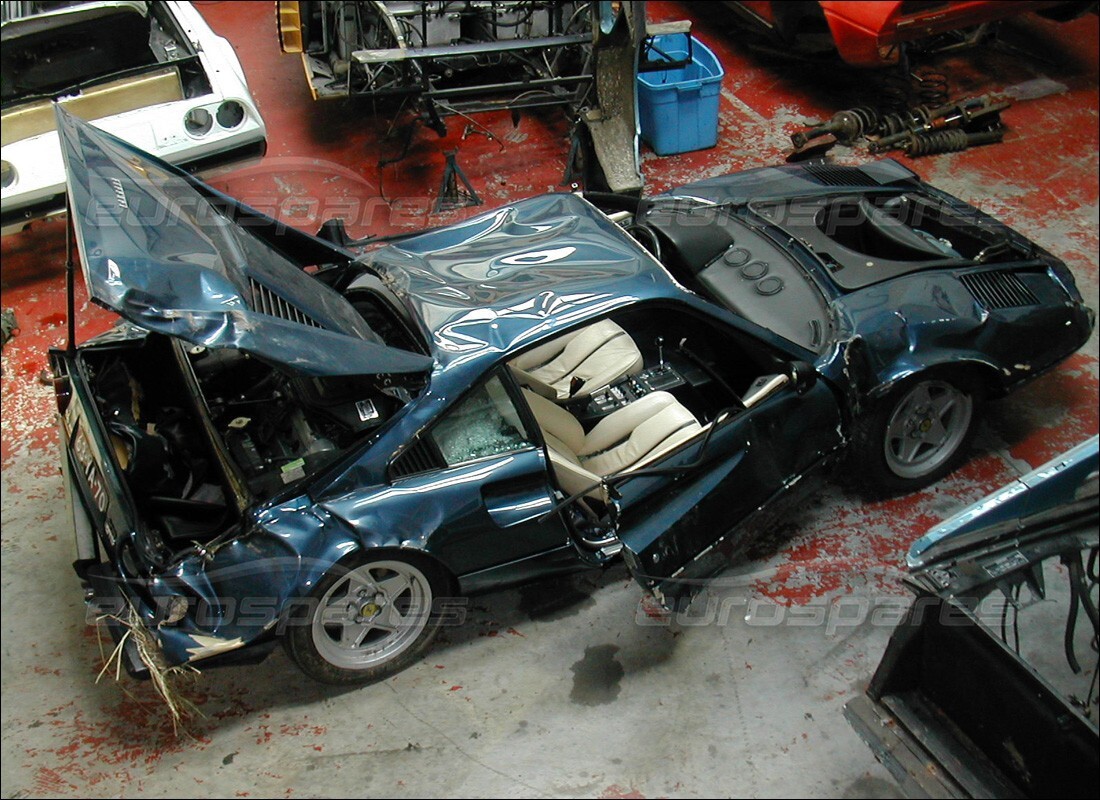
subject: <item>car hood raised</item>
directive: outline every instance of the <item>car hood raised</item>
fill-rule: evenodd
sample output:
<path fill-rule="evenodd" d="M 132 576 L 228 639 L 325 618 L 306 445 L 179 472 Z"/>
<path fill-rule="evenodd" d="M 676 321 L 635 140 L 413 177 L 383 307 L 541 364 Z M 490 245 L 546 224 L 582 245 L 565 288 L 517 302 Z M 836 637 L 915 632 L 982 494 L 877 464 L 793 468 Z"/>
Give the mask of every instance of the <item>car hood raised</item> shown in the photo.
<path fill-rule="evenodd" d="M 67 184 L 77 242 L 90 297 L 136 325 L 204 347 L 240 349 L 304 375 L 340 375 L 421 372 L 432 368 L 430 358 L 385 345 L 353 307 L 340 295 L 310 275 L 267 240 L 247 229 L 250 224 L 267 227 L 277 224 L 157 158 L 82 121 L 57 106 L 57 125 L 66 167 Z"/>
<path fill-rule="evenodd" d="M 957 562 L 1007 552 L 1011 557 L 1001 560 L 1010 567 L 1013 558 L 1018 559 L 1020 543 L 1028 538 L 1071 527 L 1083 518 L 1095 519 L 1098 490 L 1098 467 L 1100 463 L 1100 437 L 1094 436 L 959 512 L 933 528 L 913 544 L 907 556 L 908 567 L 917 576 Z"/>

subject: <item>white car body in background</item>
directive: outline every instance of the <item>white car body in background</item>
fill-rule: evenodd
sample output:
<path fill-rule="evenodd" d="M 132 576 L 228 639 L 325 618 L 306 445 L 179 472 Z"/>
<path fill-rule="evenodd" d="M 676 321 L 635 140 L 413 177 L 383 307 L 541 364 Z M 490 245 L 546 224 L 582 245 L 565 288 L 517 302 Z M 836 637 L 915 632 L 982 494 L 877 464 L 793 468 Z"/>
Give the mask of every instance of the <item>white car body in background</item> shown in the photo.
<path fill-rule="evenodd" d="M 266 130 L 233 47 L 226 39 L 215 34 L 190 2 L 147 3 L 136 0 L 106 0 L 50 6 L 19 1 L 3 3 L 3 134 L 0 149 L 0 221 L 5 235 L 22 229 L 33 220 L 64 209 L 65 172 L 54 122 L 53 102 L 62 103 L 70 112 L 170 162 L 195 170 L 260 156 L 266 148 Z M 88 68 L 76 85 L 58 86 L 49 82 L 65 81 L 66 70 L 77 71 Z M 151 30 L 148 47 L 128 35 L 144 23 Z M 99 73 L 94 68 L 99 62 L 115 60 Z"/>

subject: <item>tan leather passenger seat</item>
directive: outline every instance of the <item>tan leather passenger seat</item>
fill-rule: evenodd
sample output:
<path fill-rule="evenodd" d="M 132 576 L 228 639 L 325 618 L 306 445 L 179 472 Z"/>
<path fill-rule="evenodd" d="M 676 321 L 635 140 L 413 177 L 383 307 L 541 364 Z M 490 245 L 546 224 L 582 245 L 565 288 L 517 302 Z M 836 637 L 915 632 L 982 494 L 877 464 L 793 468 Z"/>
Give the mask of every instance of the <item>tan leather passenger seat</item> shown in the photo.
<path fill-rule="evenodd" d="M 510 364 L 520 384 L 552 400 L 563 401 L 573 397 L 584 397 L 624 376 L 636 373 L 642 369 L 643 359 L 641 352 L 627 332 L 610 320 L 602 320 L 576 331 L 562 335 L 513 359 Z"/>
<path fill-rule="evenodd" d="M 559 484 L 569 495 L 584 491 L 604 477 L 649 463 L 700 433 L 703 429 L 692 413 L 670 393 L 661 391 L 651 393 L 601 419 L 587 435 L 581 425 L 569 412 L 542 396 L 525 389 L 524 394 L 542 431 Z M 600 496 L 600 492 L 592 491 L 593 496 Z"/>

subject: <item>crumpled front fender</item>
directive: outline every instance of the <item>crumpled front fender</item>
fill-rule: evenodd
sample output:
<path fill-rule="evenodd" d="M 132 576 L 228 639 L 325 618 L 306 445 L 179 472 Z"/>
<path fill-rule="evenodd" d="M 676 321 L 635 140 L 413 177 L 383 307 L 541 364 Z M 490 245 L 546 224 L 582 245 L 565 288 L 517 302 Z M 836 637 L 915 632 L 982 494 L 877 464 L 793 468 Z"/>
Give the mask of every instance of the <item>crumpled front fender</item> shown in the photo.
<path fill-rule="evenodd" d="M 179 563 L 174 570 L 150 583 L 149 589 L 160 608 L 152 621 L 162 618 L 174 596 L 188 600 L 187 615 L 174 624 L 161 624 L 155 628 L 170 664 L 200 659 L 250 644 L 265 637 L 285 620 L 293 600 L 308 593 L 337 562 L 364 546 L 354 531 L 303 495 L 259 512 L 252 530 L 210 551 L 201 550 Z"/>

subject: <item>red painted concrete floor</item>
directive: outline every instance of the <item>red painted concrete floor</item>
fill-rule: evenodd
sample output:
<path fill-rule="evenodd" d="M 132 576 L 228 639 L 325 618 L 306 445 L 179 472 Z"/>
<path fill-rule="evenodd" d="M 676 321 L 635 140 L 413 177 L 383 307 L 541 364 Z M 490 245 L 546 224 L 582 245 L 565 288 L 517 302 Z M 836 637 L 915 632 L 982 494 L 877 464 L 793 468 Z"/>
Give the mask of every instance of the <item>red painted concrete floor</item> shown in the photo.
<path fill-rule="evenodd" d="M 717 583 L 713 594 L 738 611 L 706 625 L 675 628 L 650 623 L 646 606 L 622 570 L 478 599 L 470 623 L 441 640 L 424 662 L 383 685 L 340 694 L 308 683 L 280 653 L 261 666 L 205 673 L 189 691 L 200 712 L 186 737 L 176 737 L 147 684 L 95 682 L 102 661 L 94 627 L 84 624 L 59 473 L 50 391 L 37 381 L 48 348 L 64 338 L 63 223 L 51 221 L 2 240 L 2 305 L 16 310 L 21 331 L 4 349 L 2 386 L 3 796 L 239 795 L 488 794 L 618 797 L 665 795 L 880 795 L 894 792 L 886 774 L 840 718 L 840 708 L 868 679 L 889 634 L 888 626 L 839 622 L 818 629 L 775 624 L 758 631 L 743 608 L 836 608 L 846 598 L 900 600 L 899 569 L 909 542 L 959 507 L 1098 431 L 1097 341 L 1013 397 L 988 406 L 973 457 L 958 473 L 916 496 L 870 504 L 830 489 L 760 547 L 741 577 Z M 380 169 L 399 149 L 396 126 L 361 104 L 312 102 L 297 58 L 279 54 L 271 2 L 197 3 L 217 31 L 234 42 L 268 125 L 269 147 L 263 162 L 225 174 L 214 185 L 311 231 L 327 216 L 344 216 L 352 236 L 455 221 L 468 212 L 431 215 L 447 149 L 457 149 L 461 165 L 488 206 L 561 187 L 569 124 L 554 112 L 513 121 L 507 113 L 451 122 L 446 139 L 420 129 L 408 159 Z M 1047 93 L 1018 103 L 1003 115 L 1010 130 L 1003 144 L 905 162 L 934 183 L 996 215 L 1066 260 L 1093 308 L 1098 306 L 1098 23 L 1090 14 L 1065 26 L 1030 18 L 1011 24 L 1008 34 L 1023 50 L 981 49 L 940 62 L 957 96 L 1044 85 Z M 650 19 L 696 18 L 696 34 L 719 55 L 726 72 L 720 99 L 720 144 L 714 149 L 664 159 L 644 151 L 647 190 L 661 191 L 687 180 L 780 161 L 798 124 L 866 100 L 868 76 L 839 67 L 786 61 L 751 51 L 727 25 L 719 4 L 651 2 Z M 88 305 L 80 290 L 80 338 L 107 328 L 112 316 Z M 856 165 L 869 157 L 863 150 L 835 148 L 837 162 Z"/>

